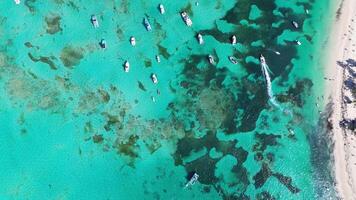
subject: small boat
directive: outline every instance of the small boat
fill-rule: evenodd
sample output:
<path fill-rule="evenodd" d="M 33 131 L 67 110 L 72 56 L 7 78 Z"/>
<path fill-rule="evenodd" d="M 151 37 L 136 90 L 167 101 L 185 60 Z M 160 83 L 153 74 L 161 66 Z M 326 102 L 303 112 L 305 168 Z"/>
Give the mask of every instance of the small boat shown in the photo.
<path fill-rule="evenodd" d="M 92 15 L 91 18 L 91 23 L 93 24 L 94 28 L 98 28 L 99 27 L 99 23 L 96 16 L 94 15 Z"/>
<path fill-rule="evenodd" d="M 181 16 L 186 25 L 190 27 L 191 25 L 192 27 L 192 22 L 190 18 L 186 12 L 184 10 L 182 13 L 181 11 Z"/>
<path fill-rule="evenodd" d="M 294 129 L 288 128 L 288 130 L 290 134 L 290 135 L 294 136 L 295 134 L 296 133 L 292 130 Z"/>
<path fill-rule="evenodd" d="M 152 29 L 152 28 L 147 18 L 146 19 L 145 17 L 143 22 L 145 27 L 147 31 L 151 31 Z"/>
<path fill-rule="evenodd" d="M 233 56 L 228 56 L 228 60 L 229 59 L 231 63 L 236 64 L 238 63 L 237 58 L 236 58 Z"/>
<path fill-rule="evenodd" d="M 193 175 L 187 183 L 186 182 L 185 188 L 186 188 L 193 185 L 198 181 L 199 175 L 196 173 L 193 174 Z"/>
<path fill-rule="evenodd" d="M 158 80 L 156 74 L 152 73 L 151 75 L 151 79 L 154 84 L 157 84 L 158 82 Z"/>
<path fill-rule="evenodd" d="M 305 9 L 306 14 L 309 14 L 309 10 L 307 9 Z"/>
<path fill-rule="evenodd" d="M 101 48 L 106 49 L 107 48 L 107 44 L 105 39 L 102 39 L 99 44 Z"/>
<path fill-rule="evenodd" d="M 204 43 L 204 41 L 202 36 L 199 32 L 197 35 L 197 38 L 200 45 Z"/>
<path fill-rule="evenodd" d="M 237 43 L 237 39 L 235 35 L 234 34 L 231 38 L 231 44 L 234 45 Z"/>
<path fill-rule="evenodd" d="M 165 13 L 165 9 L 163 5 L 161 4 L 159 4 L 159 9 L 161 14 L 164 14 Z"/>
<path fill-rule="evenodd" d="M 266 64 L 266 62 L 264 57 L 261 53 L 259 60 L 260 58 L 260 63 L 262 64 Z"/>
<path fill-rule="evenodd" d="M 136 45 L 136 41 L 135 37 L 131 36 L 130 38 L 130 42 L 132 46 L 135 46 Z"/>
<path fill-rule="evenodd" d="M 14 0 L 15 2 L 15 4 L 20 4 L 20 0 Z"/>
<path fill-rule="evenodd" d="M 212 55 L 208 55 L 208 60 L 210 64 L 214 64 L 215 63 L 214 59 Z"/>
<path fill-rule="evenodd" d="M 160 59 L 159 55 L 156 55 L 156 60 L 159 64 L 160 63 Z"/>
<path fill-rule="evenodd" d="M 293 41 L 298 45 L 299 45 L 303 44 L 298 40 Z"/>
<path fill-rule="evenodd" d="M 292 21 L 292 26 L 293 24 L 294 28 L 297 28 L 295 29 L 299 28 L 299 24 L 295 21 Z"/>
<path fill-rule="evenodd" d="M 280 55 L 281 53 L 277 51 L 273 51 L 276 55 Z"/>
<path fill-rule="evenodd" d="M 125 72 L 129 72 L 130 66 L 129 62 L 127 61 L 125 61 L 124 66 L 124 70 Z"/>

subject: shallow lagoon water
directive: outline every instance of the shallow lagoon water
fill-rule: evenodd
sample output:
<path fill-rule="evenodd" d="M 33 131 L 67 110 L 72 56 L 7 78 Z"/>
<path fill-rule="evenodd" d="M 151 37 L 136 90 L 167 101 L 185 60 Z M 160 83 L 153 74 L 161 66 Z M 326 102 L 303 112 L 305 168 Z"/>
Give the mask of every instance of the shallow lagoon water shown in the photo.
<path fill-rule="evenodd" d="M 240 0 L 200 1 L 197 7 L 194 1 L 115 1 L 91 2 L 76 0 L 25 0 L 19 5 L 4 1 L 0 3 L 0 82 L 1 88 L 0 109 L 1 173 L 0 196 L 6 199 L 235 199 L 312 199 L 320 197 L 319 190 L 320 179 L 316 180 L 318 170 L 313 162 L 314 149 L 310 148 L 310 135 L 318 124 L 319 116 L 315 101 L 322 95 L 323 79 L 321 75 L 320 56 L 316 54 L 325 38 L 322 31 L 331 19 L 327 11 L 331 5 L 326 1 L 290 1 L 274 0 L 262 1 Z M 272 87 L 277 100 L 284 109 L 278 109 L 269 103 L 266 86 L 257 60 L 262 52 L 272 72 Z M 189 188 L 184 188 L 188 174 L 195 170 L 200 176 L 199 183 Z M 186 26 L 179 15 L 182 10 L 186 10 L 194 22 L 191 28 Z M 91 14 L 96 14 L 101 25 L 97 30 L 92 27 L 90 20 Z M 142 23 L 146 16 L 154 29 L 148 33 Z M 198 32 L 202 33 L 205 45 L 199 45 L 195 37 Z M 129 74 L 123 71 L 124 60 L 129 60 L 131 66 Z M 230 54 L 239 59 L 239 65 L 233 65 L 227 58 Z M 150 79 L 151 72 L 157 74 L 159 82 L 156 86 Z M 232 34 L 236 34 L 238 45 L 232 46 L 229 42 Z M 167 13 L 161 15 L 158 9 L 159 2 L 164 4 Z M 215 65 L 208 64 L 207 54 L 212 54 L 216 61 Z M 104 38 L 108 45 L 107 49 L 101 49 L 98 42 Z M 294 29 L 290 20 L 298 21 L 303 28 Z M 137 44 L 134 48 L 129 42 L 130 36 L 136 36 Z M 303 46 L 294 46 L 291 41 L 297 39 L 302 42 Z M 268 49 L 278 50 L 283 54 L 279 56 Z M 325 178 L 323 186 L 330 187 L 329 180 Z M 161 63 L 156 62 L 155 55 L 160 55 Z M 310 15 L 306 14 L 305 9 L 310 9 Z M 153 96 L 157 102 L 150 101 Z"/>

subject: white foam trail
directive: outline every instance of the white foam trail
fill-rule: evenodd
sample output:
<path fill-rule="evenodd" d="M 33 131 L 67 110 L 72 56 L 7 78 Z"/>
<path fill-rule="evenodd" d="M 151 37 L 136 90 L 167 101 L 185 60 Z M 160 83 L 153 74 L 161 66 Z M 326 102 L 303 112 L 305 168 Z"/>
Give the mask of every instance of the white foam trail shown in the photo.
<path fill-rule="evenodd" d="M 261 63 L 261 67 L 262 73 L 266 81 L 267 92 L 269 97 L 270 102 L 275 106 L 279 108 L 281 108 L 281 107 L 277 102 L 274 97 L 271 81 L 271 80 L 270 76 L 268 72 L 268 68 L 267 64 L 263 63 Z"/>

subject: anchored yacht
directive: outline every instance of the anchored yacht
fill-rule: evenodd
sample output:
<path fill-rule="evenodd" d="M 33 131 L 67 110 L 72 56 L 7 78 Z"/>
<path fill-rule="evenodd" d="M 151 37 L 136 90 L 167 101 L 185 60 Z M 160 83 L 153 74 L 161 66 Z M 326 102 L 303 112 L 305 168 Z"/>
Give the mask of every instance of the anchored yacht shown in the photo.
<path fill-rule="evenodd" d="M 190 179 L 186 184 L 185 186 L 186 188 L 193 185 L 198 181 L 199 175 L 196 173 L 194 173 L 192 177 Z"/>
<path fill-rule="evenodd" d="M 14 0 L 15 2 L 15 4 L 20 4 L 20 0 Z"/>
<path fill-rule="evenodd" d="M 292 21 L 292 26 L 293 24 L 294 28 L 297 28 L 295 29 L 299 28 L 299 24 L 295 21 Z"/>
<path fill-rule="evenodd" d="M 105 39 L 102 39 L 99 44 L 101 48 L 106 49 L 107 48 L 107 44 Z"/>
<path fill-rule="evenodd" d="M 210 64 L 214 64 L 215 63 L 214 59 L 212 55 L 208 55 L 208 60 Z"/>
<path fill-rule="evenodd" d="M 159 55 L 156 55 L 156 60 L 159 64 L 161 60 L 160 59 Z"/>
<path fill-rule="evenodd" d="M 197 38 L 200 45 L 204 43 L 204 41 L 202 36 L 199 32 L 197 35 Z"/>
<path fill-rule="evenodd" d="M 238 63 L 237 57 L 236 59 L 234 56 L 228 56 L 228 60 L 229 59 L 231 63 L 236 64 Z"/>
<path fill-rule="evenodd" d="M 295 42 L 297 45 L 301 45 L 302 44 L 299 40 L 295 40 Z"/>
<path fill-rule="evenodd" d="M 152 73 L 151 75 L 151 79 L 154 84 L 157 84 L 158 82 L 158 80 L 156 74 Z"/>
<path fill-rule="evenodd" d="M 152 28 L 147 18 L 144 18 L 144 22 L 143 22 L 145 27 L 147 31 L 151 31 L 152 29 Z"/>
<path fill-rule="evenodd" d="M 231 38 L 231 44 L 234 45 L 237 43 L 237 39 L 235 35 L 234 34 Z"/>
<path fill-rule="evenodd" d="M 164 8 L 163 4 L 159 4 L 159 9 L 161 14 L 164 14 L 165 12 L 165 8 Z"/>
<path fill-rule="evenodd" d="M 98 28 L 99 27 L 99 23 L 96 16 L 94 15 L 91 16 L 91 21 L 94 27 L 94 28 Z"/>
<path fill-rule="evenodd" d="M 124 66 L 124 70 L 125 72 L 129 72 L 130 66 L 129 62 L 127 61 L 125 61 Z"/>
<path fill-rule="evenodd" d="M 181 16 L 186 25 L 190 27 L 191 25 L 192 27 L 192 22 L 190 18 L 186 12 L 184 10 L 182 13 L 181 11 Z"/>
<path fill-rule="evenodd" d="M 132 46 L 135 46 L 136 45 L 136 41 L 135 37 L 131 36 L 130 38 L 130 42 Z"/>

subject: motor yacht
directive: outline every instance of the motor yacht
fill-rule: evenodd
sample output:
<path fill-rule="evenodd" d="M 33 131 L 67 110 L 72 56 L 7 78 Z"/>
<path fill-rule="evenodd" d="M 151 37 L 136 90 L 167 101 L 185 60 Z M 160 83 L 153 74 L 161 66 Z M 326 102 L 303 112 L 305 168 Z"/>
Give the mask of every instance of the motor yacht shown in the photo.
<path fill-rule="evenodd" d="M 236 64 L 238 63 L 237 57 L 236 59 L 234 56 L 228 56 L 228 60 L 229 59 L 231 63 Z"/>
<path fill-rule="evenodd" d="M 135 37 L 131 36 L 130 39 L 130 43 L 133 47 L 134 46 L 136 45 L 136 41 Z"/>
<path fill-rule="evenodd" d="M 214 64 L 215 63 L 214 59 L 212 55 L 208 55 L 208 60 L 210 64 Z"/>
<path fill-rule="evenodd" d="M 128 61 L 125 61 L 124 66 L 124 70 L 127 74 L 128 71 L 129 73 L 130 65 Z"/>
<path fill-rule="evenodd" d="M 165 8 L 164 8 L 163 4 L 159 4 L 159 9 L 161 14 L 164 14 L 165 12 Z"/>
<path fill-rule="evenodd" d="M 94 15 L 92 15 L 91 18 L 91 23 L 93 24 L 94 28 L 98 28 L 99 27 L 99 23 L 97 17 Z"/>
<path fill-rule="evenodd" d="M 99 44 L 101 48 L 106 49 L 107 48 L 107 44 L 105 39 L 102 39 Z"/>
<path fill-rule="evenodd" d="M 195 172 L 188 182 L 187 182 L 185 186 L 186 188 L 193 185 L 198 181 L 199 175 Z"/>
<path fill-rule="evenodd" d="M 234 45 L 237 43 L 237 39 L 235 35 L 234 34 L 231 38 L 231 44 Z"/>
<path fill-rule="evenodd" d="M 266 62 L 264 57 L 261 53 L 259 60 L 260 58 L 260 63 L 262 64 L 266 64 Z"/>
<path fill-rule="evenodd" d="M 145 17 L 143 22 L 145 27 L 147 31 L 151 31 L 152 29 L 152 28 L 147 18 L 146 19 Z"/>
<path fill-rule="evenodd" d="M 199 32 L 197 35 L 197 38 L 200 45 L 204 43 L 204 41 L 202 36 Z"/>
<path fill-rule="evenodd" d="M 186 12 L 184 10 L 182 13 L 181 11 L 181 16 L 186 25 L 190 27 L 191 25 L 192 27 L 192 22 L 190 18 Z"/>
<path fill-rule="evenodd" d="M 160 59 L 159 55 L 156 55 L 156 60 L 159 64 L 161 60 Z"/>
<path fill-rule="evenodd" d="M 152 73 L 151 75 L 151 79 L 154 84 L 157 84 L 158 82 L 158 80 L 156 74 Z"/>

